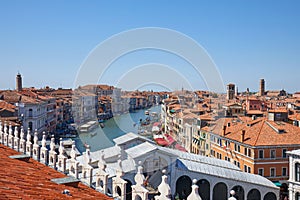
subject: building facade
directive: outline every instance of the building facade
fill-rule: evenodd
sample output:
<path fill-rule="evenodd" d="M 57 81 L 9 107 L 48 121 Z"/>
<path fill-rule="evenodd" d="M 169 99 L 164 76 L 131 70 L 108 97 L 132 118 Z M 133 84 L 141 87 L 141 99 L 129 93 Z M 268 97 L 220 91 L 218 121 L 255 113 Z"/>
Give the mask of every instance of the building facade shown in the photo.
<path fill-rule="evenodd" d="M 293 150 L 295 151 L 290 151 L 286 153 L 289 155 L 289 163 L 290 167 L 289 176 L 289 200 L 299 200 L 300 198 L 300 150 Z"/>
<path fill-rule="evenodd" d="M 279 189 L 270 181 L 263 177 L 256 175 L 242 172 L 240 169 L 231 163 L 217 159 L 188 153 L 157 146 L 147 139 L 132 133 L 128 133 L 118 138 L 114 139 L 115 146 L 102 150 L 91 153 L 92 163 L 97 163 L 100 157 L 104 158 L 107 167 L 107 171 L 112 172 L 111 177 L 116 169 L 116 163 L 121 163 L 122 169 L 124 174 L 123 178 L 130 186 L 135 184 L 134 176 L 137 163 L 141 163 L 144 170 L 144 174 L 147 178 L 147 184 L 149 189 L 155 191 L 161 182 L 162 171 L 166 169 L 172 198 L 186 199 L 191 192 L 192 180 L 196 178 L 199 189 L 199 193 L 202 199 L 223 200 L 228 200 L 230 190 L 235 190 L 238 199 L 271 200 L 279 199 Z M 84 156 L 78 158 L 78 162 L 84 162 Z M 112 192 L 112 187 L 108 189 Z M 126 191 L 130 196 L 130 191 Z M 131 187 L 125 187 L 129 189 Z"/>

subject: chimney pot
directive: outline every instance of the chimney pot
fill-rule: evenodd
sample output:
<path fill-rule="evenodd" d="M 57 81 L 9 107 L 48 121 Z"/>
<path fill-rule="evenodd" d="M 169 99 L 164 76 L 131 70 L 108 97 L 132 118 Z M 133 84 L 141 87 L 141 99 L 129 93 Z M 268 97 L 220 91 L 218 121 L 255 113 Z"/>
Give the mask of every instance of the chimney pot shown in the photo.
<path fill-rule="evenodd" d="M 247 131 L 243 130 L 242 129 L 241 138 L 241 142 L 244 142 L 245 138 L 245 132 Z"/>
<path fill-rule="evenodd" d="M 226 134 L 226 126 L 223 126 L 223 129 L 222 136 L 225 136 Z"/>

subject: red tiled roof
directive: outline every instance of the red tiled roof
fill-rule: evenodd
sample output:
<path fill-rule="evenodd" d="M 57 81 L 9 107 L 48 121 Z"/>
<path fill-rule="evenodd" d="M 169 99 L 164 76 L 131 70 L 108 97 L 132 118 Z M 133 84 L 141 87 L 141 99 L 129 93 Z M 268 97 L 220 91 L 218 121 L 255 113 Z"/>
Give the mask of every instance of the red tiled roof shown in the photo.
<path fill-rule="evenodd" d="M 0 199 L 67 199 L 71 198 L 76 199 L 96 199 L 107 200 L 112 199 L 88 187 L 81 183 L 80 182 L 77 188 L 69 186 L 61 185 L 55 183 L 50 180 L 56 178 L 61 178 L 66 176 L 58 172 L 53 169 L 46 166 L 32 159 L 27 162 L 9 158 L 9 156 L 19 154 L 19 153 L 1 144 L 0 145 L 0 164 L 1 168 L 0 173 Z M 72 196 L 68 196 L 61 192 L 66 189 L 69 190 Z"/>
<path fill-rule="evenodd" d="M 269 113 L 285 113 L 289 112 L 285 109 L 279 109 L 275 110 L 269 110 Z"/>
<path fill-rule="evenodd" d="M 247 111 L 247 114 L 251 115 L 255 115 L 255 114 L 259 115 L 263 114 L 263 112 L 259 110 L 251 110 Z"/>
<path fill-rule="evenodd" d="M 8 109 L 13 110 L 17 107 L 13 105 L 8 103 L 9 102 L 7 102 L 0 100 L 0 109 Z"/>
<path fill-rule="evenodd" d="M 219 135 L 223 135 L 223 126 L 229 123 L 231 125 L 226 127 L 226 133 L 225 137 L 236 141 L 240 141 L 241 135 L 242 130 L 245 130 L 245 139 L 243 143 L 253 146 L 266 146 L 289 145 L 300 145 L 300 140 L 299 136 L 300 132 L 300 128 L 292 125 L 285 122 L 277 122 L 269 121 L 264 118 L 259 118 L 255 120 L 250 120 L 248 121 L 244 120 L 239 122 L 235 119 L 225 118 L 227 119 L 220 119 L 216 121 L 216 125 L 212 126 L 210 130 L 214 133 Z"/>

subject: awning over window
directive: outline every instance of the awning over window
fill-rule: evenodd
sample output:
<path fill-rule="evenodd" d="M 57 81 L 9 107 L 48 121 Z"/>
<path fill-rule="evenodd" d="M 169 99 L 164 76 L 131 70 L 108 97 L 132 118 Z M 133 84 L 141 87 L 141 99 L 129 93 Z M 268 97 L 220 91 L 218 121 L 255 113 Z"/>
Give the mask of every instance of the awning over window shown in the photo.
<path fill-rule="evenodd" d="M 281 183 L 279 181 L 275 181 L 273 182 L 277 187 L 281 187 Z"/>
<path fill-rule="evenodd" d="M 168 146 L 169 144 L 170 143 L 163 138 L 156 138 L 155 140 L 158 145 L 164 146 Z"/>

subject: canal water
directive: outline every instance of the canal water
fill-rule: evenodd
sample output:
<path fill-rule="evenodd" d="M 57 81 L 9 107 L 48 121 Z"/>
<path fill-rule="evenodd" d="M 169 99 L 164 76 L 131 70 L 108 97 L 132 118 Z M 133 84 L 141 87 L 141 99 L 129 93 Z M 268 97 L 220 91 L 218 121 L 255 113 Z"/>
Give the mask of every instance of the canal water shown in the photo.
<path fill-rule="evenodd" d="M 94 130 L 89 133 L 80 133 L 76 139 L 75 137 L 76 146 L 80 152 L 85 151 L 84 143 L 90 145 L 92 152 L 95 151 L 113 146 L 114 144 L 113 139 L 122 135 L 129 132 L 138 133 L 139 130 L 143 130 L 143 126 L 140 125 L 140 120 L 144 121 L 148 116 L 152 121 L 153 117 L 151 115 L 152 112 L 156 112 L 159 117 L 161 110 L 161 106 L 157 105 L 148 109 L 142 109 L 132 113 L 128 113 L 116 116 L 104 122 L 104 128 L 98 127 Z M 150 115 L 145 115 L 145 110 L 149 110 Z"/>

